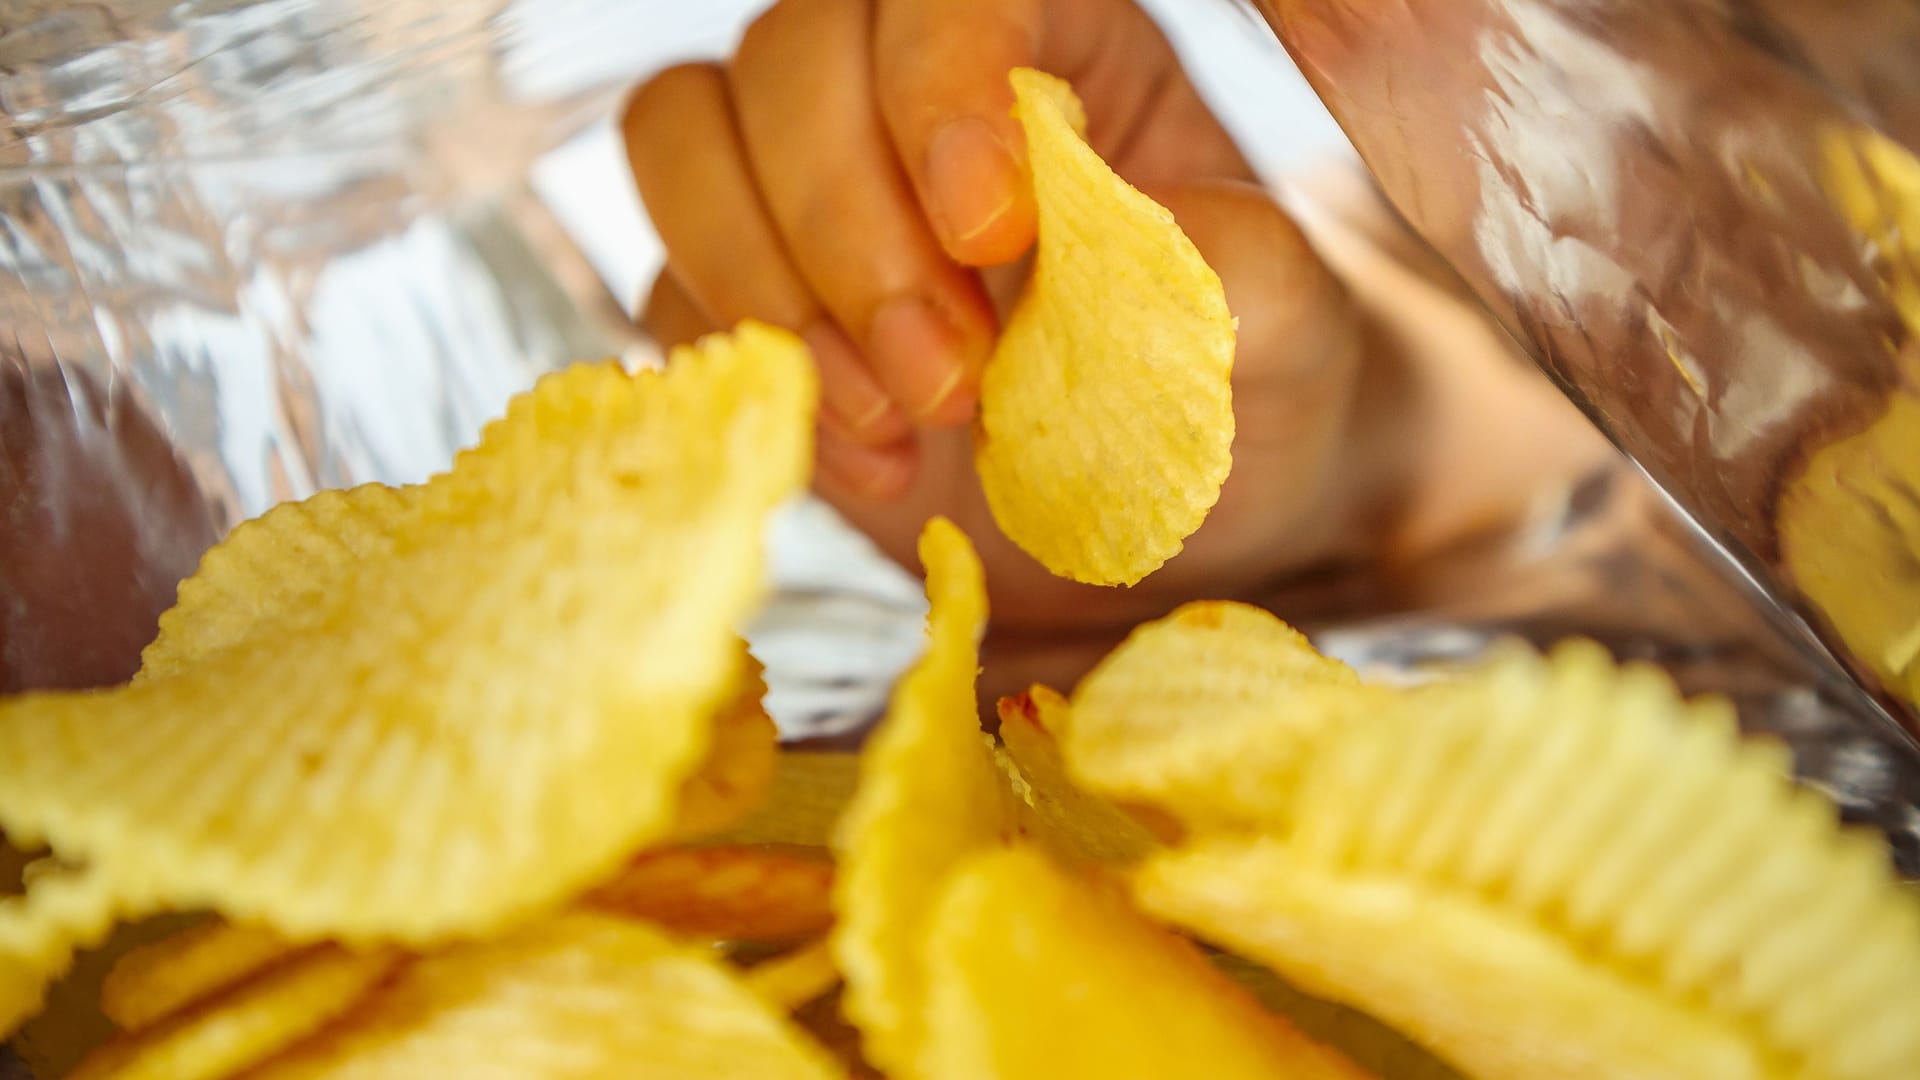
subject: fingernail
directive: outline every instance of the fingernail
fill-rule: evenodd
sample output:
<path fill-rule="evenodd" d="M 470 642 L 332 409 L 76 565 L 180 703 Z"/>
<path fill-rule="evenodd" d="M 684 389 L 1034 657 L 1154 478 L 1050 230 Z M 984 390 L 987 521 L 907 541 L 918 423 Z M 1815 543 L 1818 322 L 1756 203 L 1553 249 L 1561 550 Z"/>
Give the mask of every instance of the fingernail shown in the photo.
<path fill-rule="evenodd" d="M 932 305 L 915 297 L 903 297 L 887 303 L 874 317 L 868 335 L 868 355 L 872 358 L 877 376 L 893 398 L 919 422 L 936 426 L 952 426 L 970 418 L 977 374 L 984 361 L 985 344 L 962 332 Z"/>
<path fill-rule="evenodd" d="M 1018 198 L 1022 177 L 1018 166 L 987 121 L 973 116 L 949 121 L 935 132 L 928 146 L 927 169 L 935 220 L 950 251 L 980 235 L 1003 217 Z"/>
<path fill-rule="evenodd" d="M 802 334 L 814 356 L 821 375 L 823 408 L 836 419 L 854 441 L 870 446 L 879 446 L 898 441 L 911 431 L 910 424 L 867 368 L 844 333 L 833 322 L 821 321 L 810 325 Z"/>
<path fill-rule="evenodd" d="M 904 493 L 911 481 L 914 469 L 915 447 L 910 439 L 882 448 L 863 446 L 853 440 L 829 418 L 822 418 L 817 440 L 820 469 L 829 484 L 854 497 L 874 501 L 890 500 Z"/>

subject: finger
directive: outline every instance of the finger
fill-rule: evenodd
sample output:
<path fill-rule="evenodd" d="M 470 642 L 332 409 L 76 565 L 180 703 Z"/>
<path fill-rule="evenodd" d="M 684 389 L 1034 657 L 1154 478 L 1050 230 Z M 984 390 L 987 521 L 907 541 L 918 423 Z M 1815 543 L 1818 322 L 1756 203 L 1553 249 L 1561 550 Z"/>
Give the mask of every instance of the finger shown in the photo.
<path fill-rule="evenodd" d="M 888 502 L 896 499 L 907 490 L 915 474 L 918 456 L 916 440 L 907 438 L 885 447 L 866 446 L 848 436 L 831 417 L 823 415 L 817 434 L 817 455 L 819 464 L 816 485 L 831 502 L 840 506 Z"/>
<path fill-rule="evenodd" d="M 1154 22 L 1131 0 L 880 0 L 876 23 L 875 80 L 880 106 L 904 168 L 949 254 L 965 264 L 996 265 L 1016 257 L 1033 242 L 1035 225 L 1022 129 L 1009 113 L 1013 100 L 1006 73 L 1014 66 L 1036 66 L 1069 80 L 1089 109 L 1089 144 L 1119 172 L 1135 184 L 1213 177 L 1252 179 L 1251 169 L 1182 71 L 1173 50 Z"/>
<path fill-rule="evenodd" d="M 664 351 L 690 343 L 715 328 L 674 277 L 670 270 L 663 270 L 656 278 L 640 317 L 640 325 Z"/>
<path fill-rule="evenodd" d="M 755 187 L 733 117 L 725 80 L 717 67 L 697 63 L 668 69 L 640 88 L 622 117 L 629 161 L 641 197 L 668 253 L 668 272 L 681 295 L 667 298 L 693 307 L 709 328 L 728 327 L 747 317 L 796 330 L 807 340 L 821 369 L 823 407 L 837 416 L 849 437 L 878 446 L 896 442 L 908 432 L 909 425 L 859 359 L 844 334 L 820 306 L 790 261 Z"/>
<path fill-rule="evenodd" d="M 872 101 L 869 14 L 866 0 L 784 0 L 749 27 L 728 73 L 748 158 L 773 221 L 805 282 L 848 334 L 893 402 L 923 424 L 949 427 L 971 418 L 979 375 L 994 337 L 994 319 L 976 279 L 944 255 L 901 173 Z"/>

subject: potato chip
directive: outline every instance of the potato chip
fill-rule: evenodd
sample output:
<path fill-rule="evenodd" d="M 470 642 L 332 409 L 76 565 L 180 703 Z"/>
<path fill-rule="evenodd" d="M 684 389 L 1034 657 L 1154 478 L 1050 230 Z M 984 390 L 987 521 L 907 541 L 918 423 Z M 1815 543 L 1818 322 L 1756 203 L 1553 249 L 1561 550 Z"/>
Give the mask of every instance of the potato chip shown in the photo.
<path fill-rule="evenodd" d="M 128 952 L 112 967 L 101 988 L 100 1006 L 106 1017 L 123 1030 L 132 1031 L 147 1027 L 297 952 L 301 948 L 270 929 L 213 919 Z"/>
<path fill-rule="evenodd" d="M 351 1009 L 401 962 L 393 951 L 358 953 L 322 946 L 286 962 L 231 990 L 139 1031 L 110 1042 L 85 1058 L 67 1080 L 222 1080 L 277 1053 Z"/>
<path fill-rule="evenodd" d="M 779 756 L 779 732 L 763 705 L 766 689 L 763 667 L 747 652 L 744 641 L 739 644 L 743 670 L 731 701 L 716 715 L 705 761 L 682 786 L 672 835 L 679 841 L 718 832 L 746 817 L 763 799 L 773 782 Z"/>
<path fill-rule="evenodd" d="M 1460 681 L 1402 692 L 1394 704 L 1325 731 L 1301 755 L 1286 827 L 1267 838 L 1217 838 L 1146 862 L 1135 884 L 1147 909 L 1273 967 L 1306 991 L 1367 1009 L 1478 1077 L 1815 1077 L 1862 1080 L 1911 1076 L 1920 1039 L 1920 905 L 1893 880 L 1883 842 L 1840 830 L 1832 804 L 1792 784 L 1779 747 L 1741 742 L 1723 701 L 1681 702 L 1666 677 L 1648 668 L 1617 668 L 1595 645 L 1560 648 L 1549 660 L 1511 652 Z"/>
<path fill-rule="evenodd" d="M 425 957 L 404 968 L 339 1022 L 245 1075 L 248 1080 L 290 1080 L 348 1075 L 363 1080 L 488 1076 L 533 1080 L 582 1080 L 633 1076 L 711 1080 L 822 1080 L 835 1074 L 829 1057 L 702 949 L 675 944 L 659 931 L 629 920 L 582 912 L 568 912 L 524 926 L 494 941 L 461 945 Z"/>
<path fill-rule="evenodd" d="M 927 940 L 928 1038 L 917 1077 L 962 1079 L 1065 1080 L 1076 1077 L 1227 1077 L 1355 1078 L 1367 1075 L 1335 1054 L 1307 1040 L 1210 965 L 1193 946 L 1140 917 L 1117 895 L 1067 876 L 1030 848 L 977 854 L 954 872 L 930 923 Z"/>
<path fill-rule="evenodd" d="M 1303 636 L 1263 609 L 1237 603 L 1203 602 L 1186 605 L 1163 619 L 1142 625 L 1080 682 L 1072 697 L 1071 723 L 1058 735 L 1071 775 L 1091 791 L 1123 803 L 1142 803 L 1162 809 L 1196 829 L 1240 827 L 1274 820 L 1289 805 L 1290 774 L 1315 728 L 1336 721 L 1337 707 L 1365 711 L 1369 698 L 1350 691 L 1360 683 L 1350 668 L 1317 654 Z M 1307 707 L 1300 695 L 1318 685 L 1350 689 L 1332 700 Z"/>
<path fill-rule="evenodd" d="M 724 846 L 668 849 L 640 854 L 616 877 L 588 893 L 585 903 L 599 910 L 643 919 L 683 936 L 726 941 L 773 941 L 792 940 L 824 933 L 833 922 L 830 901 L 833 866 L 825 849 Z"/>
<path fill-rule="evenodd" d="M 1064 724 L 1070 705 L 1050 688 L 1035 686 L 1028 693 L 999 701 L 1001 751 L 996 756 L 1023 805 L 1020 831 L 1049 845 L 1059 855 L 1103 862 L 1131 862 L 1158 846 L 1155 837 L 1140 822 L 1106 800 L 1081 790 L 1067 776 L 1065 765 L 1049 725 Z"/>
<path fill-rule="evenodd" d="M 1465 1080 L 1457 1070 L 1372 1016 L 1350 1007 L 1306 995 L 1266 967 L 1229 953 L 1210 952 L 1208 961 L 1268 1010 L 1282 1015 L 1306 1037 L 1343 1055 L 1363 1071 L 1392 1080 Z"/>
<path fill-rule="evenodd" d="M 393 939 L 416 945 L 493 930 L 608 875 L 628 853 L 671 830 L 681 787 L 708 754 L 712 717 L 739 671 L 734 632 L 763 593 L 762 523 L 774 505 L 801 488 L 809 465 L 815 379 L 802 343 L 782 331 L 749 324 L 676 352 L 664 372 L 627 373 L 616 364 L 584 365 L 542 380 L 443 475 L 414 490 L 363 488 L 276 510 L 235 532 L 187 585 L 141 680 L 116 692 L 31 695 L 0 704 L 0 828 L 49 839 L 56 854 L 87 860 L 108 881 L 138 885 L 154 906 L 213 907 L 233 918 L 271 924 L 293 938 Z"/>
<path fill-rule="evenodd" d="M 1101 585 L 1134 584 L 1179 552 L 1216 502 L 1230 467 L 1234 426 L 1230 382 L 1236 331 L 1220 281 L 1166 211 L 1112 173 L 1076 131 L 1080 105 L 1065 82 L 1037 71 L 1019 68 L 1011 74 L 1018 117 L 1026 130 L 1039 234 L 1032 277 L 983 373 L 975 459 L 990 509 L 1003 532 L 1056 575 Z"/>
<path fill-rule="evenodd" d="M 0 897 L 0 1038 L 40 1009 L 48 983 L 68 971 L 75 950 L 97 944 L 109 934 L 119 913 L 132 906 L 121 891 L 121 885 L 91 867 L 77 869 L 62 867 L 35 874 L 33 864 L 28 864 L 26 876 L 29 882 L 23 894 Z"/>
<path fill-rule="evenodd" d="M 834 830 L 855 789 L 859 773 L 859 757 L 847 751 L 784 750 L 778 754 L 771 785 L 764 799 L 739 821 L 712 837 L 712 842 L 730 844 L 774 844 L 824 848 L 832 843 Z"/>
<path fill-rule="evenodd" d="M 823 938 L 792 951 L 764 961 L 749 968 L 743 978 L 746 985 L 764 1000 L 780 1009 L 791 1010 L 818 999 L 830 992 L 841 980 L 834 962 L 830 943 Z"/>
<path fill-rule="evenodd" d="M 870 738 L 862 757 L 859 785 L 839 829 L 840 867 L 833 894 L 839 921 L 832 936 L 835 959 L 846 978 L 845 1011 L 863 1033 L 868 1058 L 884 1072 L 905 1076 L 921 1039 L 921 1008 L 926 991 L 920 951 L 929 914 L 947 873 L 966 854 L 1001 843 L 1012 827 L 1009 797 L 979 725 L 974 690 L 980 637 L 987 615 L 982 568 L 964 534 L 943 518 L 930 520 L 920 539 L 920 556 L 927 573 L 929 646 L 896 687 L 886 716 Z"/>

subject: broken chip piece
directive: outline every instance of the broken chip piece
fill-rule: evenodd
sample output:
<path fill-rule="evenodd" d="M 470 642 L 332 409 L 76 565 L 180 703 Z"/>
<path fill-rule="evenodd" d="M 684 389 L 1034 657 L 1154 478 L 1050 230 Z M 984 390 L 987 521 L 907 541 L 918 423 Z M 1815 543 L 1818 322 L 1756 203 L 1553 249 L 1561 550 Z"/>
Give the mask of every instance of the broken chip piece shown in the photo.
<path fill-rule="evenodd" d="M 1136 893 L 1149 910 L 1276 970 L 1303 989 L 1371 1012 L 1477 1077 L 1814 1077 L 1883 1080 L 1911 1075 L 1920 1042 L 1920 905 L 1894 881 L 1883 842 L 1841 830 L 1832 803 L 1791 783 L 1783 750 L 1740 740 L 1724 701 L 1681 702 L 1667 677 L 1647 667 L 1617 668 L 1598 646 L 1572 643 L 1545 660 L 1523 650 L 1506 653 L 1464 678 L 1391 695 L 1389 706 L 1348 713 L 1300 749 L 1282 821 L 1264 836 L 1200 836 L 1186 849 L 1152 857 L 1137 874 Z M 1301 705 L 1309 709 L 1338 695 L 1324 686 Z"/>
<path fill-rule="evenodd" d="M 1070 710 L 1068 702 L 1046 686 L 1035 686 L 1024 694 L 998 702 L 1000 749 L 996 756 L 1019 798 L 1021 831 L 1048 845 L 1058 855 L 1100 862 L 1132 862 L 1158 846 L 1155 836 L 1137 819 L 1105 799 L 1080 789 L 1070 778 L 1053 732 L 1065 726 Z"/>
<path fill-rule="evenodd" d="M 13 837 L 46 839 L 57 857 L 84 861 L 85 912 L 38 883 L 0 909 L 0 966 L 60 971 L 70 946 L 118 915 L 169 907 L 212 908 L 300 939 L 395 940 L 417 945 L 486 932 L 570 895 L 673 826 L 683 785 L 707 757 L 714 714 L 741 673 L 734 631 L 763 593 L 762 524 L 774 506 L 803 486 L 811 456 L 814 372 L 797 337 L 752 323 L 674 353 L 665 371 L 631 374 L 612 363 L 581 366 L 544 378 L 444 474 L 414 489 L 361 488 L 279 508 L 235 531 L 184 587 L 139 680 L 113 692 L 33 694 L 0 703 L 0 827 Z M 0 1023 L 10 1028 L 39 996 L 10 977 Z"/>
<path fill-rule="evenodd" d="M 1213 507 L 1230 469 L 1234 426 L 1230 381 L 1236 332 L 1221 283 L 1166 210 L 1121 180 L 1082 139 L 1079 103 L 1066 83 L 1036 70 L 1018 69 L 1011 76 L 1033 178 L 1038 237 L 1032 277 L 983 373 L 975 459 L 989 507 L 1003 532 L 1056 575 L 1100 585 L 1132 585 L 1176 555 Z"/>

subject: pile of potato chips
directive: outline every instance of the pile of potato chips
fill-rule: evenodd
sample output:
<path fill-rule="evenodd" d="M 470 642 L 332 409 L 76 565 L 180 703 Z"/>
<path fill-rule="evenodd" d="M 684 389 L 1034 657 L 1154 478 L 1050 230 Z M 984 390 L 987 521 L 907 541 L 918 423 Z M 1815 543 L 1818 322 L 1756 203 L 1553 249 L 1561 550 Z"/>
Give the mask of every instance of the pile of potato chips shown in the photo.
<path fill-rule="evenodd" d="M 1792 784 L 1779 749 L 1740 740 L 1724 703 L 1681 701 L 1665 678 L 1575 642 L 1544 658 L 1516 647 L 1448 680 L 1409 689 L 1369 685 L 1263 610 L 1202 602 L 1141 627 L 1067 696 L 1044 687 L 1001 703 L 997 736 L 983 732 L 974 699 L 988 600 L 970 540 L 942 518 L 925 527 L 929 643 L 860 753 L 783 750 L 761 706 L 761 674 L 734 633 L 761 599 L 765 517 L 805 484 L 816 395 L 809 357 L 793 335 L 750 323 L 676 352 L 662 372 L 587 365 L 542 380 L 443 475 L 415 488 L 364 487 L 279 508 L 235 531 L 187 581 L 130 686 L 0 702 L 0 881 L 0 1026 L 44 1074 L 91 1078 L 510 1077 L 1436 1077 L 1905 1078 L 1920 1060 L 1920 902 L 1893 879 L 1882 843 L 1840 827 L 1832 804 Z M 1089 301 L 1046 291 L 1079 271 L 1066 261 L 1038 287 L 1003 387 L 988 387 L 981 469 L 989 484 L 1085 484 L 1076 471 L 995 474 L 999 454 L 1047 459 L 1061 430 L 1085 463 L 1108 451 L 1069 434 L 1086 413 L 1029 436 L 1026 404 L 1119 348 L 1062 339 Z M 999 507 L 1044 561 L 1120 582 L 1150 571 L 1199 523 L 1225 470 L 1224 445 L 1167 468 L 1187 501 L 1150 522 L 1134 517 L 1143 488 L 1090 499 L 1114 534 L 1048 547 L 1088 521 Z M 1044 264 L 1050 183 L 1099 206 L 1098 164 L 1040 153 L 1076 111 L 1063 86 L 1017 75 L 1041 190 Z M 1208 351 L 1194 377 L 1228 419 L 1225 359 Z M 1120 395 L 1171 354 L 1156 354 L 1100 391 Z"/>

